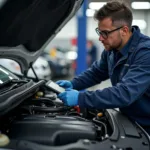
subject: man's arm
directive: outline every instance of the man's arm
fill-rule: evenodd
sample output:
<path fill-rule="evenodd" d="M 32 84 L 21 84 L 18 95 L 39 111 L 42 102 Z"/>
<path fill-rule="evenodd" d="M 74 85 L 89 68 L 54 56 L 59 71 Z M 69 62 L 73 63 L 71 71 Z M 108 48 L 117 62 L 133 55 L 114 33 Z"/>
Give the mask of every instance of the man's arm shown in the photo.
<path fill-rule="evenodd" d="M 78 99 L 78 103 L 80 107 L 93 108 L 105 109 L 106 108 L 112 108 L 128 106 L 129 105 L 136 101 L 150 86 L 150 49 L 141 49 L 136 55 L 134 58 L 134 62 L 131 66 L 127 73 L 123 78 L 122 81 L 115 86 L 107 88 L 106 88 L 103 90 L 92 91 L 87 92 L 79 93 Z"/>
<path fill-rule="evenodd" d="M 92 67 L 84 72 L 80 75 L 76 77 L 71 81 L 74 89 L 79 90 L 80 90 L 90 87 L 99 83 L 102 81 L 103 81 L 109 78 L 108 71 L 107 56 L 107 52 L 104 50 L 102 54 L 101 59 L 100 61 L 96 61 L 92 66 Z"/>

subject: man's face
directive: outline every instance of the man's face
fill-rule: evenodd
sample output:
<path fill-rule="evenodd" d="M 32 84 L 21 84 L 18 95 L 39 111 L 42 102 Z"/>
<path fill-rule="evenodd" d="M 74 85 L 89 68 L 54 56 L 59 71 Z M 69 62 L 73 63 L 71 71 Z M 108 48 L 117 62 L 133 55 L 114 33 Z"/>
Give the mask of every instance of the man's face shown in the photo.
<path fill-rule="evenodd" d="M 119 50 L 122 44 L 122 39 L 123 41 L 122 36 L 120 31 L 121 29 L 121 27 L 118 29 L 118 27 L 116 27 L 112 25 L 112 21 L 111 18 L 106 18 L 104 19 L 98 23 L 98 27 L 99 31 L 102 31 L 100 32 L 105 31 L 103 32 L 107 31 L 106 32 L 108 31 L 109 32 L 113 30 L 114 30 L 116 31 L 114 31 L 112 32 L 107 35 L 107 38 L 103 37 L 102 34 L 100 34 L 99 39 L 99 41 L 101 41 L 105 48 L 105 50 L 109 51 L 113 49 L 115 49 Z M 118 30 L 116 30 L 115 29 L 116 29 Z"/>

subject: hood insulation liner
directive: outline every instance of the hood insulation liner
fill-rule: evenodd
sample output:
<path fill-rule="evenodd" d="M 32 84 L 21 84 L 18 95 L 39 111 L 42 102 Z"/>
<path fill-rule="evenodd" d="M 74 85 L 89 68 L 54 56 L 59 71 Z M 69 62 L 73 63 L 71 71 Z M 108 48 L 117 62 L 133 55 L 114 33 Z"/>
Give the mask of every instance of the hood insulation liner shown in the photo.
<path fill-rule="evenodd" d="M 49 37 L 55 34 L 55 30 L 59 27 L 62 22 L 69 14 L 72 9 L 73 6 L 75 1 L 73 0 L 8 0 L 0 10 L 0 46 L 3 47 L 14 47 L 19 45 L 23 45 L 30 51 L 36 51 L 41 48 L 43 44 L 47 41 Z"/>

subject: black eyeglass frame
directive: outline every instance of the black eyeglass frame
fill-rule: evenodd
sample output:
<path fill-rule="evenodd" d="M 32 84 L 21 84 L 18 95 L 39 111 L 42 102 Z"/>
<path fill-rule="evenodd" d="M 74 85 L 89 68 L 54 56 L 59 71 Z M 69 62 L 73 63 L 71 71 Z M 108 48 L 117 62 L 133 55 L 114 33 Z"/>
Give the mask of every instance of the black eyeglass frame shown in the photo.
<path fill-rule="evenodd" d="M 120 27 L 119 27 L 113 30 L 109 31 L 100 31 L 98 28 L 98 26 L 95 30 L 99 37 L 100 35 L 105 39 L 107 39 L 109 34 L 122 28 L 124 27 L 122 26 Z"/>

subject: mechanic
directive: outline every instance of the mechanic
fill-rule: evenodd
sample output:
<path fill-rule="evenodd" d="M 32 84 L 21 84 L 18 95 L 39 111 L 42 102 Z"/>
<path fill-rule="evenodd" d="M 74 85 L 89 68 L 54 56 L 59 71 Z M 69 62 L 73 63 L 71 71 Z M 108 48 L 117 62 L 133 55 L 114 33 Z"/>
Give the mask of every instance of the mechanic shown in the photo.
<path fill-rule="evenodd" d="M 101 8 L 95 13 L 94 17 L 98 22 L 98 28 L 95 29 L 99 36 L 99 41 L 101 41 L 105 49 L 102 53 L 101 59 L 99 61 L 95 61 L 91 67 L 81 74 L 70 81 L 66 80 L 62 80 L 55 82 L 66 89 L 66 91 L 58 95 L 58 96 L 66 105 L 71 106 L 79 105 L 79 107 L 84 108 L 104 109 L 115 108 L 120 108 L 120 111 L 126 115 L 132 120 L 138 122 L 150 135 L 150 39 L 148 36 L 141 34 L 138 26 L 132 26 L 133 15 L 131 11 L 125 3 L 121 1 L 111 0 L 113 1 L 108 2 Z M 109 78 L 110 78 L 113 87 L 109 87 L 102 90 L 80 92 L 79 90 L 85 89 L 101 82 Z"/>
<path fill-rule="evenodd" d="M 87 43 L 87 66 L 90 67 L 93 63 L 93 62 L 97 60 L 97 48 L 93 41 L 92 40 L 88 40 Z"/>

